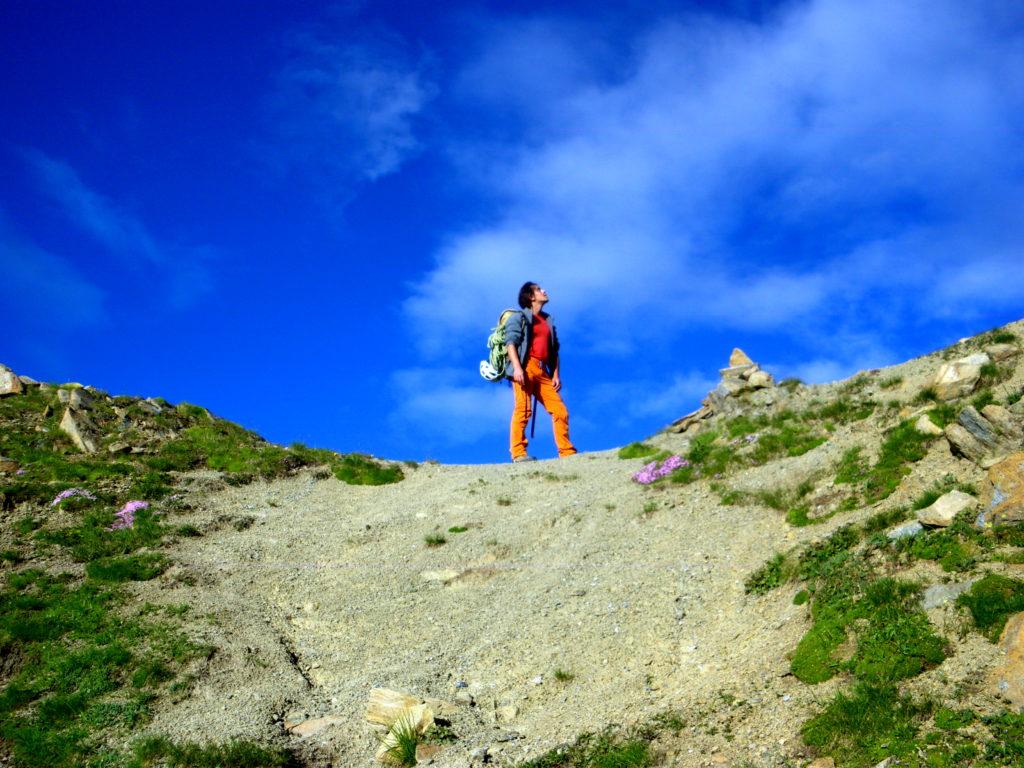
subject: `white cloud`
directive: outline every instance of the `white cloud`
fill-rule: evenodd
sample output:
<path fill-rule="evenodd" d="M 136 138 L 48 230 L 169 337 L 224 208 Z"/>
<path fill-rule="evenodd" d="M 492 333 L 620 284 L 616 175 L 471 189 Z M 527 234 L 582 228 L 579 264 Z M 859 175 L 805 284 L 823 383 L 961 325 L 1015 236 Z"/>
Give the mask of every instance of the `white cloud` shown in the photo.
<path fill-rule="evenodd" d="M 0 303 L 6 311 L 17 318 L 17 325 L 35 338 L 38 344 L 51 335 L 70 335 L 106 322 L 105 295 L 101 288 L 76 269 L 67 259 L 42 249 L 18 237 L 11 229 L 4 214 L 0 211 L 0 271 L 3 275 L 0 285 Z"/>
<path fill-rule="evenodd" d="M 216 255 L 210 246 L 183 246 L 157 239 L 138 216 L 116 205 L 113 201 L 88 186 L 70 165 L 35 150 L 26 150 L 22 154 L 35 177 L 39 190 L 58 204 L 69 219 L 90 235 L 111 254 L 132 268 L 153 277 L 154 285 L 163 288 L 168 301 L 175 307 L 187 307 L 212 290 L 212 280 L 206 265 Z"/>
<path fill-rule="evenodd" d="M 350 186 L 394 173 L 423 147 L 414 123 L 437 92 L 430 73 L 431 59 L 425 52 L 417 52 L 391 32 L 362 33 L 356 40 L 350 33 L 330 35 L 308 31 L 292 36 L 291 57 L 278 75 L 276 89 L 271 101 L 278 137 L 274 153 L 334 189 L 335 194 L 344 195 Z"/>
<path fill-rule="evenodd" d="M 698 406 L 702 398 L 717 385 L 717 381 L 698 371 L 667 376 L 665 380 L 633 380 L 622 382 L 607 382 L 590 387 L 584 399 L 582 412 L 612 414 L 615 421 L 622 426 L 627 426 L 639 420 L 661 418 L 666 424 Z"/>
<path fill-rule="evenodd" d="M 482 110 L 513 110 L 532 127 L 517 146 L 491 158 L 489 145 L 469 138 L 454 150 L 462 165 L 498 166 L 476 177 L 485 193 L 502 203 L 492 224 L 455 236 L 438 251 L 433 268 L 411 287 L 406 313 L 426 331 L 416 334 L 424 355 L 470 344 L 525 278 L 552 285 L 555 316 L 579 327 L 598 326 L 601 342 L 590 348 L 627 350 L 656 335 L 704 326 L 801 335 L 814 323 L 823 335 L 847 324 L 866 332 L 898 312 L 919 322 L 992 298 L 1007 306 L 1024 301 L 1024 281 L 992 280 L 1018 254 L 1024 218 L 1015 215 L 1024 180 L 1013 159 L 1024 147 L 1016 127 L 1024 102 L 1020 86 L 1019 38 L 991 23 L 985 6 L 946 1 L 816 0 L 790 4 L 762 26 L 698 15 L 681 16 L 630 42 L 614 75 L 608 75 L 606 48 L 579 46 L 580 62 L 548 78 L 535 78 L 535 64 L 508 51 L 537 49 L 544 61 L 562 62 L 578 37 L 570 22 L 540 17 L 514 25 L 515 36 L 495 31 L 463 75 L 457 94 Z M 428 323 L 440 296 L 458 296 L 462 311 L 441 326 Z"/>
<path fill-rule="evenodd" d="M 503 383 L 492 384 L 478 377 L 473 379 L 463 370 L 439 368 L 414 368 L 397 371 L 392 378 L 392 385 L 398 405 L 391 417 L 391 429 L 412 431 L 421 436 L 424 444 L 464 445 L 473 443 L 485 437 L 499 439 L 502 434 L 507 435 L 513 394 Z"/>

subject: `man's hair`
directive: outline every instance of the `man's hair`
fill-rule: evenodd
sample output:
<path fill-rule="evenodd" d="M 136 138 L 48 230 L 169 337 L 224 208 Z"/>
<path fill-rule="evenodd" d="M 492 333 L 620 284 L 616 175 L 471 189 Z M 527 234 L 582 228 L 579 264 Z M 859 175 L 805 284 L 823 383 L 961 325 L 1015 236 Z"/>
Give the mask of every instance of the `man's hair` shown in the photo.
<path fill-rule="evenodd" d="M 519 290 L 518 301 L 520 307 L 524 309 L 531 307 L 533 298 L 534 289 L 537 283 L 528 280 Z"/>

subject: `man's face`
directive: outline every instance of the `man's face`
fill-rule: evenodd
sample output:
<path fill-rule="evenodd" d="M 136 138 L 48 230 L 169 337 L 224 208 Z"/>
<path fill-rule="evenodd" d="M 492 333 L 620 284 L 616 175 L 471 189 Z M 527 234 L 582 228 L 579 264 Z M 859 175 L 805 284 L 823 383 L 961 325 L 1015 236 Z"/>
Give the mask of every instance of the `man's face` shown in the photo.
<path fill-rule="evenodd" d="M 539 301 L 543 303 L 547 303 L 548 297 L 547 293 L 542 287 L 535 285 L 533 288 L 533 301 Z"/>

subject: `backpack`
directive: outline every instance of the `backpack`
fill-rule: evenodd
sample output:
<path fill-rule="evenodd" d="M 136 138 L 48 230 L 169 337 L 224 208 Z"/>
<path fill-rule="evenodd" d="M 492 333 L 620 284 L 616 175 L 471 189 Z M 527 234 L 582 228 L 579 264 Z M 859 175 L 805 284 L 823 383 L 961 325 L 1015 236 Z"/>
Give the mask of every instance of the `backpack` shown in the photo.
<path fill-rule="evenodd" d="M 507 309 L 501 313 L 496 326 L 492 330 L 487 340 L 487 345 L 489 352 L 488 359 L 480 362 L 479 366 L 480 376 L 489 381 L 496 382 L 505 378 L 509 365 L 508 353 L 506 348 L 505 329 L 505 323 L 511 314 L 519 312 L 521 310 Z"/>

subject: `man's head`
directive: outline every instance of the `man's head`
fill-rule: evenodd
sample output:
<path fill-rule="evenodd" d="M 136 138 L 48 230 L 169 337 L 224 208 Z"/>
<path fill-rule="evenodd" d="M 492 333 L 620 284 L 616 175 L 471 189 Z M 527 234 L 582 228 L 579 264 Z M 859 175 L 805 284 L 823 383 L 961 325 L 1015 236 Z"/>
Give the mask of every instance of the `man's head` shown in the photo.
<path fill-rule="evenodd" d="M 533 282 L 526 282 L 520 289 L 518 298 L 519 306 L 524 309 L 531 308 L 535 299 L 540 301 L 542 305 L 547 303 L 548 299 L 546 292 L 537 284 Z"/>

